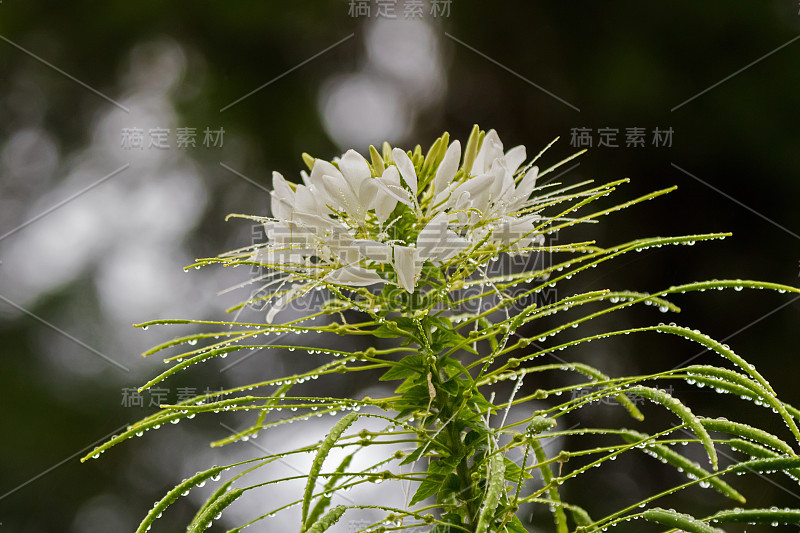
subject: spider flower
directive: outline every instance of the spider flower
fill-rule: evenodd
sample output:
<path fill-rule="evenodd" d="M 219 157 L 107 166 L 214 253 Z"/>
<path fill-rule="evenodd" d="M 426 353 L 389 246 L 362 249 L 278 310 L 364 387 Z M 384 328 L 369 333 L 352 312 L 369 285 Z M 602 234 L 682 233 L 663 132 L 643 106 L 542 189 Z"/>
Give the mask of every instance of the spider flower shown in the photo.
<path fill-rule="evenodd" d="M 270 219 L 254 217 L 264 223 L 267 240 L 236 255 L 266 269 L 259 299 L 271 303 L 269 321 L 285 304 L 314 288 L 329 287 L 349 289 L 384 284 L 412 293 L 429 285 L 437 271 L 441 274 L 470 262 L 471 258 L 507 252 L 523 253 L 543 243 L 542 218 L 537 212 L 535 194 L 538 166 L 523 165 L 527 153 L 522 145 L 506 151 L 495 130 L 484 133 L 475 127 L 463 151 L 460 141 L 449 142 L 448 133 L 438 139 L 424 157 L 419 146 L 409 152 L 384 144 L 382 154 L 370 146 L 371 162 L 352 149 L 330 162 L 304 155 L 311 173 L 301 172 L 301 183 L 293 183 L 274 172 Z"/>

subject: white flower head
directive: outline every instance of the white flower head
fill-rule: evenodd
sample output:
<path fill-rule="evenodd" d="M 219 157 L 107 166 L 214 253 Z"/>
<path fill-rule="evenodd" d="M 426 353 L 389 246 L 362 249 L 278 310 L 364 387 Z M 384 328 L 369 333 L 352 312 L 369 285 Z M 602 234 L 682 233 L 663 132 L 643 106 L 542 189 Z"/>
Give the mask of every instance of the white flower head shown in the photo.
<path fill-rule="evenodd" d="M 494 129 L 484 135 L 475 127 L 464 151 L 458 139 L 450 143 L 447 134 L 438 139 L 424 157 L 419 146 L 411 152 L 385 144 L 382 155 L 371 147 L 371 163 L 353 149 L 330 161 L 305 157 L 311 173 L 301 173 L 301 183 L 293 184 L 275 171 L 271 196 L 272 217 L 263 220 L 268 240 L 243 253 L 249 260 L 271 271 L 259 279 L 272 288 L 275 302 L 269 318 L 289 301 L 314 288 L 326 286 L 334 290 L 375 286 L 395 287 L 404 293 L 440 289 L 450 272 L 474 272 L 474 265 L 501 252 L 525 252 L 543 243 L 543 223 L 534 196 L 538 171 L 536 166 L 522 167 L 527 153 L 522 145 L 506 151 Z"/>

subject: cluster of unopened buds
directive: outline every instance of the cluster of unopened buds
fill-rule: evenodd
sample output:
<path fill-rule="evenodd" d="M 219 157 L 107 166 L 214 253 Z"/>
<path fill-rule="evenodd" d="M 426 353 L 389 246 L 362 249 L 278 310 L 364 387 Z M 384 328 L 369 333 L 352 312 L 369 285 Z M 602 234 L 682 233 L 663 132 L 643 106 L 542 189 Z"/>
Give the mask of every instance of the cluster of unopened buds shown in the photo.
<path fill-rule="evenodd" d="M 496 131 L 482 132 L 475 127 L 463 151 L 458 139 L 450 143 L 447 133 L 436 141 L 425 157 L 418 146 L 412 153 L 384 144 L 382 154 L 370 146 L 371 162 L 352 149 L 330 162 L 303 154 L 311 173 L 301 172 L 302 183 L 293 184 L 274 171 L 271 198 L 272 218 L 252 217 L 264 223 L 268 241 L 243 251 L 251 262 L 267 269 L 261 290 L 276 295 L 267 318 L 271 320 L 283 304 L 319 286 L 365 287 L 377 284 L 391 284 L 411 293 L 425 283 L 423 268 L 426 264 L 442 271 L 488 251 L 522 253 L 543 242 L 536 198 L 532 198 L 539 169 L 531 163 L 523 166 L 527 154 L 524 145 L 505 151 Z"/>

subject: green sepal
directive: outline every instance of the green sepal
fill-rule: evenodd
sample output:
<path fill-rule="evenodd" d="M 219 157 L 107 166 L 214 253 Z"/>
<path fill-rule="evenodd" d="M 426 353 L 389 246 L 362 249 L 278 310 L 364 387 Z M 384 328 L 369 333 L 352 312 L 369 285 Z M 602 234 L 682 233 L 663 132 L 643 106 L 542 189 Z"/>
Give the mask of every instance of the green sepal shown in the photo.
<path fill-rule="evenodd" d="M 385 166 L 384 161 L 381 155 L 376 148 L 372 145 L 370 145 L 369 150 L 373 169 L 377 176 L 381 176 L 385 170 Z"/>
<path fill-rule="evenodd" d="M 310 171 L 313 170 L 315 159 L 314 157 L 307 153 L 303 152 L 301 156 L 304 162 Z"/>

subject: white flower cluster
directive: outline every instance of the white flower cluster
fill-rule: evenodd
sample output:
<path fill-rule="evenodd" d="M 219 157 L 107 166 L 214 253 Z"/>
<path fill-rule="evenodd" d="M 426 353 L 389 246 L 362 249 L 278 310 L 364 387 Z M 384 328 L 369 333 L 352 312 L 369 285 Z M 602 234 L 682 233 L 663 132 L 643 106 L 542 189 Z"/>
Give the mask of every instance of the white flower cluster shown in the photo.
<path fill-rule="evenodd" d="M 330 162 L 315 158 L 309 174 L 302 172 L 302 184 L 289 183 L 279 172 L 274 172 L 271 199 L 272 217 L 265 222 L 268 242 L 253 251 L 252 260 L 273 270 L 269 283 L 282 295 L 270 313 L 278 312 L 282 304 L 315 286 L 332 285 L 355 287 L 384 283 L 396 284 L 410 293 L 416 289 L 424 265 L 444 266 L 462 260 L 463 256 L 491 246 L 494 251 L 524 250 L 544 239 L 534 230 L 539 215 L 531 213 L 533 202 L 530 198 L 536 184 L 538 167 L 520 168 L 526 158 L 525 147 L 518 146 L 505 152 L 496 131 L 492 130 L 468 141 L 465 155 L 458 140 L 447 145 L 447 135 L 436 143 L 427 157 L 385 145 L 383 157 L 371 148 L 372 164 L 352 149 Z"/>

